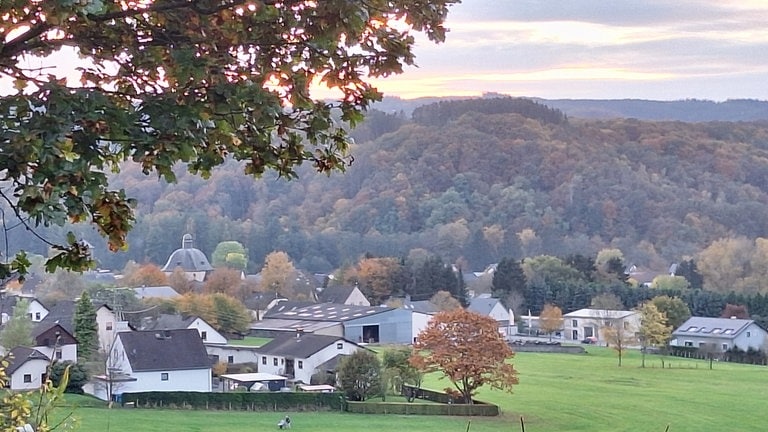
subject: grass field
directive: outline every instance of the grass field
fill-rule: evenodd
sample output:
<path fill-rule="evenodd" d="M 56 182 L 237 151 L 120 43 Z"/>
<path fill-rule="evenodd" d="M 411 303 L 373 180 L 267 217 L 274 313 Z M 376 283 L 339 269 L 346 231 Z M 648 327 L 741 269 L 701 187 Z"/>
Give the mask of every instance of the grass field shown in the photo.
<path fill-rule="evenodd" d="M 248 346 L 259 347 L 264 345 L 272 340 L 271 338 L 255 337 L 250 336 L 246 336 L 243 340 L 230 340 L 229 343 L 234 346 Z"/>
<path fill-rule="evenodd" d="M 295 432 L 421 431 L 428 432 L 465 432 L 469 420 L 471 432 L 520 431 L 520 416 L 525 419 L 526 432 L 588 431 L 593 432 L 663 432 L 669 424 L 669 432 L 736 431 L 768 431 L 768 417 L 763 412 L 768 397 L 768 371 L 765 367 L 718 363 L 710 371 L 708 362 L 669 358 L 672 368 L 662 369 L 659 357 L 648 356 L 645 369 L 640 368 L 640 356 L 637 352 L 625 355 L 623 367 L 617 367 L 615 352 L 604 348 L 590 347 L 587 355 L 519 353 L 514 362 L 520 374 L 520 383 L 511 394 L 485 389 L 478 394 L 478 399 L 498 404 L 502 411 L 501 417 L 479 418 L 377 415 L 360 415 L 332 412 L 291 412 Z M 74 414 L 80 418 L 80 432 L 132 432 L 136 431 L 189 432 L 220 432 L 277 430 L 276 423 L 284 413 L 178 411 L 135 409 L 104 409 L 79 407 Z M 450 384 L 430 375 L 423 386 L 440 390 Z"/>

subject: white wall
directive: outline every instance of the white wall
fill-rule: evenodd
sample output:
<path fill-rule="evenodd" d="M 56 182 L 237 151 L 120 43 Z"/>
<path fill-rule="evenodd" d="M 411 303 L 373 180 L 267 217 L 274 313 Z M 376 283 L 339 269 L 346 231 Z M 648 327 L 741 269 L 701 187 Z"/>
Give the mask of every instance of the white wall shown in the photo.
<path fill-rule="evenodd" d="M 412 337 L 411 342 L 415 341 L 415 339 L 422 330 L 426 327 L 433 317 L 433 315 L 412 311 L 411 317 L 412 331 Z"/>
<path fill-rule="evenodd" d="M 734 339 L 734 345 L 745 351 L 750 347 L 759 350 L 763 349 L 768 335 L 765 330 L 764 330 L 755 323 L 752 323 Z M 730 346 L 727 348 L 731 348 L 734 346 Z"/>
<path fill-rule="evenodd" d="M 259 360 L 256 347 L 235 347 L 227 345 L 222 346 L 216 345 L 206 345 L 206 350 L 209 356 L 218 356 L 220 362 L 229 363 L 228 358 L 232 355 L 232 363 L 246 363 L 250 362 L 255 363 Z"/>
<path fill-rule="evenodd" d="M 499 302 L 497 302 L 492 309 L 488 315 L 493 318 L 497 321 L 509 321 L 510 317 L 508 310 Z"/>
<path fill-rule="evenodd" d="M 49 362 L 41 359 L 36 359 L 28 361 L 15 371 L 10 380 L 10 388 L 13 390 L 30 390 L 40 388 L 42 384 L 42 375 L 46 372 Z M 27 374 L 31 375 L 31 382 L 27 383 L 24 382 L 24 375 Z"/>
<path fill-rule="evenodd" d="M 108 351 L 115 337 L 116 321 L 116 316 L 111 310 L 104 306 L 101 307 L 96 310 L 96 318 L 98 330 L 99 346 L 100 351 L 104 352 Z"/>
<path fill-rule="evenodd" d="M 350 295 L 350 297 L 346 300 L 345 304 L 350 305 L 370 306 L 370 302 L 368 300 L 361 291 L 357 288 L 355 288 Z"/>
<path fill-rule="evenodd" d="M 129 392 L 154 391 L 187 391 L 208 392 L 212 391 L 212 387 L 211 368 L 206 369 L 190 370 L 168 371 L 135 372 L 130 375 L 138 380 L 137 381 L 121 383 L 118 390 L 120 393 Z M 168 373 L 168 380 L 161 380 L 164 373 Z"/>
<path fill-rule="evenodd" d="M 28 314 L 34 322 L 39 322 L 47 316 L 49 312 L 43 305 L 36 300 L 32 299 L 30 302 L 28 309 Z"/>
<path fill-rule="evenodd" d="M 204 344 L 219 344 L 223 345 L 227 344 L 227 339 L 223 336 L 216 330 L 200 318 L 196 318 L 187 328 L 193 328 L 197 329 L 200 336 L 203 340 Z M 203 332 L 205 332 L 205 338 L 203 338 Z"/>
<path fill-rule="evenodd" d="M 310 358 L 294 358 L 294 378 L 308 384 L 317 367 L 338 355 L 349 355 L 362 348 L 343 339 L 339 339 L 311 356 Z M 258 364 L 258 371 L 261 372 L 282 375 L 285 373 L 285 362 L 286 358 L 282 356 L 266 355 L 259 355 Z M 299 369 L 298 361 L 302 361 L 302 368 Z M 265 365 L 261 357 L 266 357 L 266 363 Z M 277 366 L 273 365 L 276 358 L 277 360 Z M 341 343 L 341 349 L 337 346 Z"/>
<path fill-rule="evenodd" d="M 56 351 L 54 347 L 42 346 L 32 347 L 39 351 L 47 356 L 52 359 L 62 361 L 71 361 L 75 363 L 77 362 L 77 344 L 67 344 L 59 347 L 63 356 L 59 360 L 55 355 Z"/>

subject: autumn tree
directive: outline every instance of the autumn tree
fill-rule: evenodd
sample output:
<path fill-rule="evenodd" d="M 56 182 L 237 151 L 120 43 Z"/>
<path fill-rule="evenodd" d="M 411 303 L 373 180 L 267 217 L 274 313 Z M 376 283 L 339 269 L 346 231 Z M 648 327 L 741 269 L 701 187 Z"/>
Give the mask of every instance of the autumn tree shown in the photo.
<path fill-rule="evenodd" d="M 606 314 L 600 318 L 602 325 L 600 329 L 604 340 L 617 354 L 619 368 L 622 364 L 622 359 L 623 355 L 629 347 L 637 343 L 637 339 L 636 334 L 637 330 L 630 320 L 626 317 L 614 318 L 610 314 Z"/>
<path fill-rule="evenodd" d="M 639 309 L 640 317 L 640 324 L 638 330 L 638 339 L 641 345 L 642 361 L 642 367 L 645 367 L 645 356 L 646 352 L 649 347 L 665 347 L 671 336 L 672 327 L 668 325 L 666 316 L 660 311 L 657 308 L 653 302 L 649 301 L 642 304 Z"/>
<path fill-rule="evenodd" d="M 383 258 L 362 258 L 358 264 L 355 275 L 359 286 L 363 293 L 368 299 L 372 305 L 382 304 L 388 298 L 397 292 L 402 285 L 404 271 L 398 259 L 390 257 Z"/>
<path fill-rule="evenodd" d="M 168 285 L 168 278 L 164 272 L 157 265 L 150 263 L 135 266 L 127 266 L 122 279 L 120 281 L 120 285 L 128 287 L 157 286 Z"/>
<path fill-rule="evenodd" d="M 543 332 L 549 335 L 550 341 L 552 337 L 552 333 L 563 329 L 564 321 L 562 311 L 557 305 L 546 304 L 540 313 L 539 320 L 540 327 Z"/>
<path fill-rule="evenodd" d="M 205 292 L 210 294 L 215 293 L 225 293 L 242 301 L 244 300 L 245 294 L 241 288 L 242 284 L 241 272 L 233 268 L 223 267 L 219 267 L 209 274 L 206 279 L 203 286 Z"/>
<path fill-rule="evenodd" d="M 412 0 L 350 2 L 337 0 L 298 3 L 290 7 L 281 2 L 266 0 L 247 3 L 239 0 L 166 2 L 160 1 L 125 2 L 114 0 L 78 2 L 28 1 L 0 2 L 0 74 L 14 83 L 14 88 L 0 99 L 3 151 L 0 155 L 1 180 L 8 185 L 0 194 L 28 228 L 71 221 L 91 223 L 115 251 L 126 248 L 126 235 L 135 222 L 134 199 L 110 185 L 109 172 L 118 172 L 126 161 L 140 166 L 144 174 L 154 173 L 171 182 L 177 177 L 173 168 L 184 162 L 189 172 L 206 177 L 229 157 L 242 162 L 244 173 L 258 177 L 271 170 L 283 177 L 295 177 L 297 167 L 306 161 L 318 172 L 343 171 L 350 162 L 348 131 L 337 119 L 354 127 L 370 104 L 382 97 L 369 79 L 401 73 L 404 65 L 414 65 L 414 32 L 424 32 L 430 41 L 443 41 L 446 31 L 443 26 L 449 7 L 458 0 L 439 0 L 428 3 Z M 88 244 L 72 234 L 55 247 L 59 252 L 47 261 L 50 272 L 59 267 L 81 270 L 92 265 Z M 60 50 L 84 60 L 76 76 L 62 77 L 47 65 L 32 69 L 27 66 L 30 58 L 42 59 Z M 312 83 L 336 91 L 336 100 L 326 102 L 309 94 Z M 12 269 L 25 269 L 26 262 L 21 255 L 15 261 L 0 263 L 0 278 L 6 277 Z"/>
<path fill-rule="evenodd" d="M 348 356 L 342 358 L 338 370 L 338 379 L 342 390 L 348 399 L 354 401 L 363 401 L 374 395 L 379 394 L 381 385 L 381 364 L 378 356 L 374 353 L 365 349 L 361 349 Z"/>
<path fill-rule="evenodd" d="M 98 352 L 99 346 L 98 325 L 96 319 L 97 314 L 88 291 L 84 291 L 77 303 L 73 319 L 74 321 L 74 335 L 78 343 L 77 352 L 78 356 L 78 360 L 83 361 L 93 360 L 94 355 Z"/>
<path fill-rule="evenodd" d="M 435 305 L 438 311 L 448 311 L 460 308 L 462 307 L 461 303 L 450 294 L 449 292 L 440 290 L 436 293 L 430 298 L 430 302 Z"/>
<path fill-rule="evenodd" d="M 266 256 L 265 263 L 261 271 L 261 280 L 259 290 L 264 293 L 272 294 L 290 299 L 294 299 L 295 294 L 294 288 L 297 272 L 290 258 L 287 253 L 280 251 L 274 251 Z"/>
<path fill-rule="evenodd" d="M 26 346 L 28 347 L 33 345 L 33 340 L 32 336 L 33 324 L 27 315 L 29 306 L 29 301 L 25 299 L 18 299 L 15 305 L 10 319 L 8 320 L 0 331 L 0 345 L 7 351 L 19 346 Z"/>
<path fill-rule="evenodd" d="M 725 318 L 730 318 L 734 317 L 738 319 L 749 319 L 750 317 L 747 307 L 744 305 L 739 305 L 727 303 L 725 306 L 720 316 L 720 317 Z"/>
<path fill-rule="evenodd" d="M 690 286 L 688 280 L 681 276 L 659 275 L 654 278 L 651 284 L 651 288 L 658 289 L 673 291 L 682 291 L 688 289 Z"/>
<path fill-rule="evenodd" d="M 185 294 L 194 291 L 195 281 L 191 280 L 187 275 L 182 268 L 178 267 L 173 270 L 173 272 L 167 276 L 168 284 L 170 286 L 177 292 L 180 294 Z"/>
<path fill-rule="evenodd" d="M 418 335 L 411 356 L 411 364 L 423 373 L 440 372 L 451 381 L 466 403 L 472 404 L 472 397 L 480 387 L 487 385 L 493 388 L 511 392 L 514 385 L 518 383 L 517 372 L 509 361 L 515 355 L 498 331 L 498 323 L 492 318 L 462 309 L 439 312 Z"/>
<path fill-rule="evenodd" d="M 188 293 L 176 299 L 174 303 L 177 311 L 186 317 L 193 316 L 198 316 L 202 318 L 218 331 L 225 333 L 233 333 L 242 334 L 247 332 L 251 321 L 250 314 L 243 304 L 237 300 L 224 294 L 219 293 L 199 295 L 199 294 Z"/>

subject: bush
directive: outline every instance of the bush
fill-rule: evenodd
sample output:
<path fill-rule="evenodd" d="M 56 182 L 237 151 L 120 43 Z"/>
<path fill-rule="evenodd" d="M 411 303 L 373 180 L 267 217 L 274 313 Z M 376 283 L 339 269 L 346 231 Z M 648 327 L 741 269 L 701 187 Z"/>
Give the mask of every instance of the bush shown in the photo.
<path fill-rule="evenodd" d="M 122 403 L 133 402 L 136 407 L 155 408 L 181 408 L 227 410 L 268 411 L 279 411 L 284 410 L 303 411 L 343 410 L 347 406 L 341 393 L 310 393 L 276 392 L 264 393 L 246 392 L 210 393 L 202 392 L 136 392 L 136 393 L 122 393 Z"/>

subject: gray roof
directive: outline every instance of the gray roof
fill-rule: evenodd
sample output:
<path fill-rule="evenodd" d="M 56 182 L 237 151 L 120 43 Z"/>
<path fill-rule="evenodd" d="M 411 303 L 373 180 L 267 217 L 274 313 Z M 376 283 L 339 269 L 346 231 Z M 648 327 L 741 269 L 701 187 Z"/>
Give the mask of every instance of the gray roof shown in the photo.
<path fill-rule="evenodd" d="M 185 318 L 180 315 L 166 314 L 161 314 L 157 317 L 148 319 L 142 323 L 142 330 L 162 330 L 185 329 L 198 317 L 194 316 L 187 318 Z"/>
<path fill-rule="evenodd" d="M 177 329 L 175 330 L 122 332 L 117 335 L 121 340 L 128 360 L 134 371 L 151 371 L 174 370 L 201 369 L 211 368 L 211 364 L 201 337 L 196 329 Z"/>
<path fill-rule="evenodd" d="M 182 247 L 176 250 L 171 254 L 162 270 L 165 272 L 171 272 L 179 266 L 185 271 L 189 272 L 212 271 L 213 269 L 207 258 L 203 252 L 193 247 L 192 238 L 190 234 L 185 234 L 182 239 Z"/>
<path fill-rule="evenodd" d="M 259 348 L 258 353 L 262 355 L 270 355 L 288 357 L 302 358 L 306 359 L 328 346 L 344 340 L 344 338 L 333 336 L 310 334 L 303 334 L 297 337 L 296 333 L 279 335 L 266 344 Z M 353 344 L 352 342 L 347 341 L 345 342 Z"/>
<path fill-rule="evenodd" d="M 403 306 L 404 309 L 412 310 L 416 312 L 427 314 L 435 314 L 440 311 L 436 305 L 429 300 L 411 301 L 406 299 L 406 301 Z"/>
<path fill-rule="evenodd" d="M 318 294 L 318 298 L 321 302 L 330 303 L 336 303 L 343 304 L 350 296 L 356 287 L 354 286 L 342 286 L 339 285 L 335 286 L 330 286 L 321 290 Z"/>
<path fill-rule="evenodd" d="M 289 305 L 284 306 L 285 302 L 279 304 L 271 309 L 265 316 L 265 318 L 276 318 L 297 320 L 318 321 L 342 322 L 393 310 L 393 308 L 385 307 L 361 306 L 332 303 L 324 303 L 312 304 L 300 307 L 289 307 Z"/>
<path fill-rule="evenodd" d="M 11 375 L 24 364 L 28 361 L 33 360 L 39 360 L 50 361 L 50 359 L 44 354 L 32 348 L 20 346 L 12 349 L 5 358 L 10 361 L 6 370 L 7 376 Z"/>
<path fill-rule="evenodd" d="M 311 321 L 291 319 L 267 318 L 255 322 L 249 327 L 253 330 L 287 331 L 293 332 L 301 328 L 306 333 L 313 333 L 320 330 L 335 326 L 340 326 L 341 324 L 337 322 L 319 321 Z"/>
<path fill-rule="evenodd" d="M 470 305 L 466 308 L 470 311 L 483 315 L 489 315 L 494 307 L 501 301 L 497 298 L 487 297 L 476 297 L 471 300 Z"/>
<path fill-rule="evenodd" d="M 176 290 L 169 286 L 151 286 L 147 287 L 132 288 L 136 294 L 139 299 L 150 298 L 164 298 L 168 299 L 173 298 L 180 297 L 180 295 Z"/>
<path fill-rule="evenodd" d="M 722 339 L 733 339 L 755 321 L 747 319 L 718 318 L 700 317 L 691 317 L 673 332 L 673 336 L 685 336 L 708 337 Z"/>
<path fill-rule="evenodd" d="M 53 307 L 49 308 L 49 312 L 42 320 L 39 325 L 58 323 L 71 334 L 74 334 L 74 317 L 76 306 L 76 302 L 71 300 L 59 300 Z"/>

